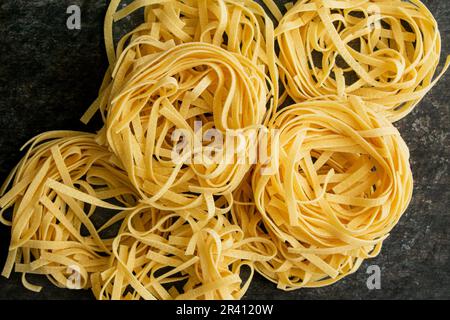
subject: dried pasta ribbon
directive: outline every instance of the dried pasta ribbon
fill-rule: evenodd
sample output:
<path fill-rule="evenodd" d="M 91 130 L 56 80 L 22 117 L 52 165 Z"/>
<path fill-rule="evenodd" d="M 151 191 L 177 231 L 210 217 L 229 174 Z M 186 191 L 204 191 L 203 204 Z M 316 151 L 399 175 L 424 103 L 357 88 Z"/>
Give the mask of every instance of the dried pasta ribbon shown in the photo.
<path fill-rule="evenodd" d="M 256 147 L 246 138 L 242 149 L 233 151 L 227 139 L 231 132 L 239 132 L 257 128 L 264 120 L 269 89 L 264 73 L 248 59 L 240 55 L 231 53 L 214 45 L 203 43 L 190 43 L 177 45 L 149 59 L 139 54 L 148 47 L 137 37 L 123 53 L 113 73 L 105 129 L 107 143 L 123 164 L 133 185 L 139 190 L 143 202 L 163 210 L 174 210 L 207 211 L 208 217 L 215 213 L 213 195 L 229 197 L 251 167 L 251 161 L 238 161 L 240 151 L 246 154 Z M 214 130 L 221 135 L 217 139 L 224 144 L 212 147 L 204 135 Z M 180 143 L 176 136 L 182 131 L 187 144 L 183 151 L 177 152 Z M 211 158 L 201 149 L 210 147 L 216 154 Z M 153 43 L 148 45 L 153 48 Z"/>
<path fill-rule="evenodd" d="M 277 283 L 279 288 L 287 290 L 303 287 L 316 287 L 328 285 L 357 270 L 363 259 L 377 255 L 381 248 L 382 242 L 397 223 L 409 204 L 412 194 L 413 183 L 408 149 L 398 132 L 389 121 L 369 108 L 365 107 L 359 98 L 353 97 L 348 100 L 314 100 L 289 106 L 278 112 L 269 127 L 278 130 L 278 144 L 269 144 L 272 171 L 265 170 L 260 164 L 255 167 L 252 179 L 253 195 L 244 184 L 239 203 L 254 203 L 261 216 L 255 218 L 254 209 L 234 209 L 235 215 L 250 226 L 246 235 L 252 237 L 257 236 L 272 240 L 278 248 L 278 254 L 272 261 L 255 264 L 256 269 L 267 278 Z M 266 232 L 259 227 L 259 220 L 263 221 Z"/>
<path fill-rule="evenodd" d="M 392 121 L 396 121 L 406 116 L 436 83 L 450 65 L 449 56 L 442 71 L 437 77 L 433 78 L 439 63 L 441 51 L 441 38 L 436 20 L 424 4 L 417 0 L 406 1 L 400 0 L 389 1 L 367 0 L 354 1 L 350 0 L 335 1 L 329 0 L 300 0 L 283 16 L 275 32 L 280 49 L 280 77 L 289 95 L 298 103 L 316 97 L 332 95 L 360 97 Z"/>
<path fill-rule="evenodd" d="M 274 251 L 260 254 L 247 250 L 249 242 L 258 245 L 259 239 L 245 239 L 242 230 L 237 225 L 233 225 L 224 215 L 217 215 L 208 221 L 195 219 L 186 214 L 164 212 L 154 208 L 139 207 L 123 223 L 119 235 L 113 240 L 113 259 L 109 268 L 102 272 L 92 274 L 93 291 L 97 299 L 121 299 L 125 300 L 146 299 L 162 299 L 166 300 L 179 299 L 239 299 L 245 294 L 253 275 L 253 262 L 258 261 L 268 261 L 275 255 Z M 241 269 L 246 266 L 251 270 L 245 281 Z"/>
<path fill-rule="evenodd" d="M 284 290 L 329 285 L 356 271 L 364 260 L 376 256 L 411 201 L 413 184 L 408 148 L 392 123 L 408 114 L 448 69 L 450 58 L 439 75 L 434 77 L 440 60 L 441 40 L 435 19 L 419 0 L 302 0 L 284 5 L 288 11 L 284 16 L 273 0 L 261 1 L 279 24 L 277 30 L 261 5 L 250 0 L 135 0 L 119 10 L 121 0 L 112 0 L 105 15 L 104 34 L 109 65 L 97 98 L 81 119 L 86 124 L 99 110 L 105 125 L 97 134 L 68 131 L 51 131 L 35 137 L 26 144 L 27 152 L 0 188 L 0 222 L 12 227 L 8 256 L 2 274 L 8 278 L 13 270 L 22 273 L 23 286 L 36 292 L 42 288 L 27 281 L 27 274 L 44 274 L 56 286 L 73 289 L 90 288 L 97 299 L 129 300 L 142 299 L 240 299 L 248 289 L 255 270 Z M 145 21 L 114 43 L 113 24 L 142 8 Z M 252 165 L 257 149 L 268 149 L 269 161 Z M 268 143 L 260 146 L 249 134 L 269 131 Z M 278 109 L 289 94 L 297 104 Z M 279 94 L 279 74 L 287 92 Z M 275 52 L 275 37 L 280 47 L 279 59 Z"/>
<path fill-rule="evenodd" d="M 194 42 L 199 42 L 211 44 L 237 54 L 248 59 L 254 66 L 258 68 L 270 79 L 271 87 L 270 92 L 266 92 L 269 109 L 274 110 L 278 104 L 278 71 L 276 59 L 273 22 L 265 11 L 257 2 L 250 0 L 148 0 L 137 0 L 118 10 L 121 0 L 112 0 L 108 8 L 104 24 L 105 41 L 111 72 L 119 62 L 123 52 L 129 48 L 128 41 L 135 43 L 138 56 L 152 59 L 153 55 L 179 44 Z M 114 45 L 113 24 L 129 16 L 140 8 L 144 8 L 144 23 L 129 32 L 118 41 L 117 46 Z M 107 100 L 105 96 L 109 90 L 107 86 L 111 81 L 111 73 L 105 75 L 99 98 L 95 101 L 82 118 L 82 122 L 88 122 L 97 110 L 100 110 L 104 118 L 107 106 Z M 272 3 L 269 7 L 273 10 L 277 7 Z M 281 13 L 277 12 L 277 18 L 281 18 Z"/>
<path fill-rule="evenodd" d="M 44 274 L 56 285 L 62 287 L 78 286 L 78 289 L 90 287 L 89 274 L 102 271 L 108 266 L 108 257 L 104 255 L 111 253 L 111 244 L 114 234 L 105 239 L 101 229 L 111 232 L 109 228 L 114 222 L 120 221 L 137 201 L 137 196 L 126 175 L 115 157 L 105 148 L 98 145 L 93 134 L 70 131 L 53 131 L 39 135 L 28 142 L 29 148 L 26 154 L 9 176 L 1 190 L 0 204 L 2 220 L 11 226 L 11 239 L 7 261 L 2 272 L 3 276 L 9 277 L 12 270 L 23 273 L 22 279 L 24 286 L 34 291 L 39 291 L 41 287 L 30 284 L 26 279 L 26 274 Z M 114 210 L 114 214 L 103 222 L 95 212 L 99 208 Z M 12 218 L 10 222 L 2 215 L 10 207 L 12 211 Z M 104 216 L 109 217 L 106 210 Z"/>

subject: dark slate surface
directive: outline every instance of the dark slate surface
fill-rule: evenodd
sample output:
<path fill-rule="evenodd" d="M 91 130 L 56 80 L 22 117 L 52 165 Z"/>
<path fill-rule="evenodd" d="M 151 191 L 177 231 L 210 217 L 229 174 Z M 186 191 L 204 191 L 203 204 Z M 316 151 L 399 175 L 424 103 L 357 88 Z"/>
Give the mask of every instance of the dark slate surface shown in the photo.
<path fill-rule="evenodd" d="M 107 1 L 77 0 L 66 1 L 56 0 L 2 0 L 0 6 L 0 180 L 4 181 L 8 172 L 20 158 L 19 147 L 30 138 L 44 131 L 56 129 L 68 129 L 94 131 L 100 127 L 98 122 L 85 127 L 77 120 L 95 97 L 107 65 L 103 44 L 102 24 Z M 382 253 L 376 258 L 365 262 L 357 273 L 332 286 L 318 289 L 304 289 L 292 292 L 283 292 L 261 277 L 256 275 L 245 299 L 437 299 L 450 298 L 450 205 L 449 174 L 450 84 L 447 77 L 440 82 L 411 115 L 396 124 L 410 148 L 412 166 L 415 180 L 414 197 L 408 211 L 385 243 Z M 93 299 L 89 291 L 73 291 L 55 288 L 44 278 L 30 276 L 30 280 L 45 285 L 41 293 L 35 294 L 23 288 L 18 275 L 14 275 L 8 280 L 0 278 L 0 299 Z M 443 53 L 450 53 L 450 1 L 429 0 L 424 2 L 438 19 L 443 39 Z M 69 31 L 66 27 L 66 8 L 72 4 L 80 5 L 82 13 L 82 30 Z M 381 290 L 369 290 L 366 285 L 368 267 L 374 263 L 381 268 Z M 9 239 L 9 228 L 2 225 L 0 229 L 0 266 L 4 265 Z"/>

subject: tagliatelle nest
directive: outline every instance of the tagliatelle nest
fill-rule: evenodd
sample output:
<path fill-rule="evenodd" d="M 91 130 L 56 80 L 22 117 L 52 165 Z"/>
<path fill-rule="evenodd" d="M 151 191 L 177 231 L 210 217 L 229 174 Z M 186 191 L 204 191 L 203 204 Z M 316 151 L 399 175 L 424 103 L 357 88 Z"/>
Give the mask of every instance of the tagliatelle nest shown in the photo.
<path fill-rule="evenodd" d="M 376 256 L 409 204 L 413 186 L 408 148 L 391 122 L 408 114 L 440 78 L 433 79 L 440 56 L 440 35 L 434 18 L 420 1 L 344 0 L 302 0 L 288 4 L 284 17 L 273 0 L 262 0 L 279 24 L 277 30 L 261 5 L 250 0 L 137 0 L 120 9 L 121 0 L 112 0 L 105 15 L 104 33 L 109 66 L 97 98 L 81 119 L 85 124 L 99 111 L 105 126 L 96 134 L 67 131 L 46 132 L 29 141 L 30 148 L 0 189 L 0 222 L 13 227 L 8 256 L 2 275 L 8 277 L 13 270 L 22 273 L 23 286 L 38 292 L 41 288 L 26 281 L 26 274 L 44 274 L 57 286 L 74 289 L 90 288 L 97 299 L 240 299 L 248 289 L 255 270 L 284 290 L 329 285 L 357 270 L 364 259 Z M 143 8 L 143 22 L 114 44 L 113 24 Z M 282 108 L 289 94 L 297 104 Z M 286 91 L 279 96 L 279 72 Z M 280 50 L 277 58 L 276 40 Z"/>
<path fill-rule="evenodd" d="M 117 159 L 105 148 L 98 145 L 93 134 L 70 131 L 54 131 L 42 134 L 27 142 L 30 147 L 27 153 L 12 172 L 2 188 L 0 202 L 2 221 L 12 227 L 8 258 L 2 274 L 7 277 L 15 266 L 15 271 L 23 274 L 22 281 L 27 288 L 38 292 L 41 288 L 26 282 L 26 274 L 45 274 L 56 286 L 67 287 L 73 283 L 74 288 L 90 288 L 89 274 L 107 268 L 113 235 L 108 240 L 99 233 L 106 230 L 116 222 L 124 218 L 125 214 L 119 211 L 126 210 L 136 202 L 137 196 L 126 174 L 117 163 Z M 101 225 L 94 225 L 95 212 L 98 206 L 116 211 Z M 10 223 L 2 214 L 12 206 L 12 218 Z M 71 277 L 75 275 L 79 278 L 76 284 Z M 115 201 L 117 205 L 106 202 L 111 199 Z M 6 188 L 11 184 L 11 189 L 5 194 Z"/>
<path fill-rule="evenodd" d="M 323 96 L 334 95 L 345 97 L 350 95 L 359 96 L 372 105 L 376 105 L 378 111 L 386 115 L 389 120 L 396 121 L 407 115 L 434 85 L 442 74 L 432 80 L 439 63 L 441 50 L 441 39 L 436 21 L 427 8 L 419 1 L 413 0 L 409 1 L 345 0 L 341 1 L 319 0 L 299 0 L 284 16 L 276 30 L 276 36 L 280 49 L 280 77 L 289 95 L 297 102 Z M 448 59 L 443 72 L 448 68 Z"/>
<path fill-rule="evenodd" d="M 198 220 L 185 213 L 163 212 L 153 208 L 139 207 L 124 221 L 120 232 L 112 244 L 113 258 L 111 266 L 103 272 L 95 274 L 92 278 L 93 291 L 97 299 L 162 299 L 166 300 L 177 299 L 189 300 L 194 299 L 240 299 L 246 291 L 253 277 L 254 263 L 268 261 L 276 255 L 276 247 L 260 254 L 250 249 L 268 241 L 262 238 L 247 238 L 239 226 L 231 223 L 225 215 L 218 215 L 208 220 Z M 249 268 L 246 277 L 243 268 Z"/>
<path fill-rule="evenodd" d="M 264 120 L 270 89 L 266 84 L 266 78 L 263 72 L 244 57 L 226 51 L 216 46 L 200 43 L 181 44 L 170 48 L 156 56 L 142 56 L 138 53 L 145 50 L 144 40 L 137 38 L 122 55 L 114 73 L 110 91 L 105 130 L 108 144 L 121 160 L 133 184 L 140 192 L 144 202 L 164 210 L 208 211 L 209 216 L 215 213 L 213 195 L 230 196 L 232 191 L 237 187 L 251 166 L 250 160 L 238 162 L 239 153 L 247 154 L 252 146 L 246 138 L 241 149 L 233 151 L 231 145 L 225 138 L 233 132 L 258 128 Z M 180 132 L 184 133 L 186 147 L 179 155 L 176 151 Z M 203 142 L 208 131 L 221 134 L 212 144 Z M 208 157 L 202 149 L 209 147 Z M 153 46 L 154 42 L 150 41 L 148 46 Z M 135 44 L 141 46 L 135 49 Z"/>
<path fill-rule="evenodd" d="M 106 89 L 111 80 L 111 73 L 117 64 L 119 58 L 129 46 L 129 42 L 133 42 L 138 55 L 145 56 L 151 59 L 153 54 L 158 54 L 172 46 L 186 43 L 199 42 L 211 44 L 237 54 L 249 60 L 256 67 L 260 68 L 270 80 L 272 90 L 269 98 L 272 99 L 269 108 L 275 108 L 278 104 L 278 70 L 276 63 L 273 22 L 260 5 L 253 0 L 190 0 L 134 1 L 118 11 L 121 0 L 112 0 L 106 13 L 104 29 L 105 33 L 105 44 L 110 67 L 105 76 L 101 92 Z M 142 7 L 144 8 L 144 22 L 123 36 L 115 47 L 113 27 L 114 23 L 126 18 Z M 101 93 L 100 96 L 84 115 L 82 121 L 87 122 L 93 115 L 99 108 L 105 121 L 105 110 L 107 106 L 107 99 Z M 273 9 L 276 5 L 272 4 L 268 6 Z M 282 15 L 278 12 L 278 18 Z"/>
<path fill-rule="evenodd" d="M 278 112 L 269 127 L 280 131 L 272 138 L 277 142 L 269 145 L 271 160 L 269 167 L 257 165 L 253 174 L 252 185 L 255 203 L 269 236 L 278 247 L 278 256 L 269 263 L 260 264 L 257 270 L 283 288 L 314 287 L 330 284 L 355 271 L 364 259 L 375 255 L 379 252 L 382 242 L 396 224 L 406 209 L 411 198 L 413 185 L 409 161 L 409 152 L 397 129 L 383 117 L 363 105 L 359 98 L 352 97 L 349 102 L 321 100 L 305 102 L 287 107 Z M 249 236 L 255 236 L 255 226 Z"/>

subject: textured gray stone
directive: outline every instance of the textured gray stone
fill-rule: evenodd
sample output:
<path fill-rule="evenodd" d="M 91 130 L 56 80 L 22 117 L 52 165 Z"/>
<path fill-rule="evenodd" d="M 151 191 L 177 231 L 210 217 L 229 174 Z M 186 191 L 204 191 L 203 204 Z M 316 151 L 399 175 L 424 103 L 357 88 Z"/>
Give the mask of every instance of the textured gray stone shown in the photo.
<path fill-rule="evenodd" d="M 35 134 L 54 129 L 68 129 L 94 131 L 100 127 L 100 121 L 85 127 L 77 120 L 95 97 L 108 63 L 104 51 L 102 24 L 107 1 L 78 0 L 67 1 L 55 0 L 3 0 L 0 5 L 0 119 L 0 180 L 4 180 L 8 172 L 20 158 L 19 147 Z M 450 209 L 449 171 L 450 87 L 447 75 L 426 97 L 411 115 L 396 124 L 409 146 L 415 181 L 414 196 L 408 211 L 386 241 L 382 252 L 377 258 L 366 261 L 358 272 L 332 286 L 316 289 L 304 289 L 292 292 L 282 292 L 260 276 L 256 276 L 245 298 L 250 299 L 381 299 L 450 298 Z M 0 278 L 0 299 L 92 299 L 90 291 L 72 291 L 55 288 L 45 278 L 29 276 L 30 280 L 44 285 L 43 291 L 37 295 L 22 288 L 19 275 L 14 275 L 8 280 Z M 450 53 L 450 1 L 430 0 L 424 2 L 435 16 L 439 23 L 443 39 L 443 53 Z M 71 4 L 81 5 L 82 30 L 67 30 L 66 25 L 66 8 Z M 368 290 L 366 286 L 366 268 L 373 264 L 379 265 L 382 271 L 382 290 Z M 0 226 L 0 265 L 4 265 L 9 239 L 9 228 Z M 135 20 L 129 20 L 116 28 L 118 32 L 133 24 Z"/>

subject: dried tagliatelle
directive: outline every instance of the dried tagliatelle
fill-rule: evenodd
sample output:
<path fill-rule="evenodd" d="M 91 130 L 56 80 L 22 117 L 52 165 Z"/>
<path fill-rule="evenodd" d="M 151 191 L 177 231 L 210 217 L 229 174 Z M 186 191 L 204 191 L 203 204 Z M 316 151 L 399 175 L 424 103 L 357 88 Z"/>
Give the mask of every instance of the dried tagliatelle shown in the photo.
<path fill-rule="evenodd" d="M 278 112 L 270 124 L 271 128 L 279 130 L 271 139 L 269 144 L 271 161 L 268 166 L 256 165 L 252 181 L 255 205 L 262 216 L 268 239 L 272 239 L 278 248 L 278 256 L 270 262 L 259 264 L 258 271 L 284 289 L 290 289 L 328 285 L 355 271 L 364 259 L 377 255 L 382 244 L 407 208 L 412 194 L 413 181 L 409 163 L 409 151 L 396 128 L 386 119 L 363 105 L 359 98 L 350 97 L 350 102 L 321 100 L 305 102 L 287 107 Z M 248 217 L 254 221 L 250 234 L 256 236 L 263 232 L 256 224 L 257 218 Z"/>
<path fill-rule="evenodd" d="M 267 98 L 268 108 L 273 109 L 278 105 L 278 69 L 276 65 L 277 58 L 274 47 L 274 29 L 272 21 L 265 11 L 257 2 L 250 0 L 151 0 L 144 1 L 137 0 L 120 9 L 121 0 L 112 0 L 109 5 L 104 24 L 105 44 L 111 71 L 106 73 L 100 96 L 86 113 L 82 120 L 87 123 L 96 110 L 100 109 L 104 115 L 107 104 L 104 94 L 111 80 L 111 73 L 123 52 L 127 48 L 129 41 L 133 42 L 138 55 L 151 59 L 152 55 L 175 45 L 186 43 L 197 42 L 209 43 L 246 58 L 270 78 L 272 88 Z M 144 8 L 144 22 L 122 37 L 115 47 L 113 27 L 114 23 L 128 17 L 140 8 Z M 281 13 L 277 12 L 277 18 L 281 18 Z M 275 5 L 271 3 L 270 8 L 275 9 Z"/>
<path fill-rule="evenodd" d="M 95 296 L 99 299 L 200 299 L 238 299 L 242 297 L 250 284 L 253 274 L 253 263 L 267 261 L 273 258 L 276 252 L 275 248 L 260 254 L 249 249 L 253 245 L 258 246 L 260 242 L 268 242 L 261 238 L 246 238 L 240 227 L 231 223 L 225 215 L 219 214 L 208 220 L 198 220 L 186 213 L 177 213 L 163 212 L 155 208 L 139 207 L 123 223 L 119 234 L 114 240 L 112 245 L 113 257 L 110 268 L 92 275 L 92 283 Z M 247 274 L 244 273 L 243 267 L 248 267 Z"/>
<path fill-rule="evenodd" d="M 8 278 L 13 270 L 21 273 L 24 286 L 37 292 L 42 288 L 27 281 L 26 274 L 45 274 L 54 285 L 71 289 L 90 288 L 97 299 L 239 299 L 246 293 L 255 270 L 284 290 L 329 285 L 357 270 L 364 259 L 376 256 L 409 204 L 413 185 L 408 148 L 391 122 L 400 119 L 412 110 L 442 74 L 433 79 L 440 59 L 440 35 L 434 18 L 420 1 L 330 0 L 303 0 L 287 4 L 284 17 L 273 0 L 261 0 L 279 23 L 277 30 L 259 3 L 249 0 L 136 0 L 121 8 L 121 0 L 112 0 L 106 13 L 104 31 L 109 67 L 97 98 L 81 119 L 85 124 L 99 111 L 105 126 L 96 134 L 67 131 L 50 131 L 31 139 L 28 151 L 0 189 L 0 221 L 12 227 L 8 257 L 2 274 Z M 143 22 L 114 43 L 113 25 L 142 8 Z M 297 104 L 280 108 L 289 94 Z M 279 71 L 286 91 L 279 96 Z M 280 48 L 279 58 L 275 52 L 275 36 Z"/>
<path fill-rule="evenodd" d="M 52 283 L 60 287 L 79 288 L 90 288 L 89 273 L 102 271 L 107 267 L 114 233 L 110 226 L 124 218 L 129 207 L 135 204 L 136 196 L 126 174 L 118 164 L 117 159 L 105 148 L 98 145 L 93 134 L 68 131 L 54 131 L 39 135 L 28 142 L 29 148 L 27 153 L 12 172 L 0 192 L 1 221 L 12 227 L 8 258 L 2 275 L 8 277 L 13 269 L 23 274 L 22 279 L 24 286 L 31 290 L 38 291 L 42 288 L 29 283 L 26 278 L 26 274 L 37 274 L 46 275 Z M 94 214 L 97 208 L 112 209 L 113 214 L 104 211 L 102 216 Z M 12 218 L 9 222 L 4 216 L 4 211 L 12 207 Z"/>
<path fill-rule="evenodd" d="M 427 8 L 418 0 L 405 1 L 349 0 L 336 1 L 328 0 L 299 0 L 284 16 L 276 30 L 276 36 L 280 49 L 280 77 L 289 95 L 298 103 L 311 98 L 330 95 L 348 96 L 352 95 L 359 96 L 371 105 L 376 104 L 379 111 L 392 121 L 399 120 L 408 114 L 434 85 L 448 67 L 450 60 L 448 58 L 442 73 L 433 80 L 434 75 L 439 63 L 441 50 L 441 39 L 437 23 Z"/>
<path fill-rule="evenodd" d="M 158 55 L 145 56 L 140 53 L 146 48 L 137 37 L 123 53 L 114 69 L 104 133 L 109 146 L 121 160 L 134 186 L 139 190 L 143 202 L 163 210 L 207 210 L 209 217 L 215 212 L 214 196 L 230 196 L 232 191 L 237 187 L 251 166 L 251 162 L 244 156 L 252 153 L 256 146 L 251 143 L 251 139 L 242 139 L 248 131 L 256 130 L 263 121 L 266 113 L 267 96 L 270 90 L 265 74 L 247 58 L 206 43 L 190 43 L 173 46 Z M 148 46 L 153 47 L 156 42 L 150 42 Z"/>

